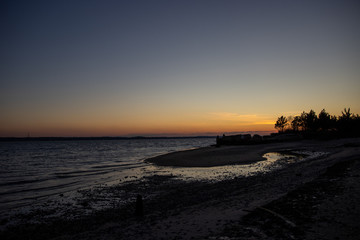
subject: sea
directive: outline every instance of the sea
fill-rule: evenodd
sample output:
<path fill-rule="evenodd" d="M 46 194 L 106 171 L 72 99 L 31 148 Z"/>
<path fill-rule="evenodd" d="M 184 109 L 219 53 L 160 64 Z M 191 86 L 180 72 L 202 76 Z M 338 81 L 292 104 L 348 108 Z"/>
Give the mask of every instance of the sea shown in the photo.
<path fill-rule="evenodd" d="M 264 160 L 248 164 L 219 166 L 215 167 L 163 167 L 154 165 L 143 161 L 149 158 L 172 152 L 192 149 L 214 145 L 216 141 L 215 137 L 195 138 L 142 138 L 120 139 L 99 139 L 55 141 L 0 141 L 0 231 L 12 225 L 28 223 L 30 218 L 34 222 L 47 221 L 48 217 L 64 217 L 69 218 L 79 216 L 87 211 L 95 211 L 109 208 L 116 204 L 125 203 L 134 200 L 135 194 L 118 190 L 133 184 L 140 184 L 153 177 L 162 176 L 181 181 L 200 181 L 213 182 L 249 176 L 274 170 L 296 162 L 318 157 L 326 153 L 308 152 L 295 152 L 291 154 L 276 152 L 270 152 L 263 155 Z M 83 203 L 96 198 L 96 202 L 89 208 L 88 204 Z"/>
<path fill-rule="evenodd" d="M 140 178 L 144 175 L 151 174 L 153 167 L 143 161 L 151 157 L 171 152 L 209 146 L 215 143 L 215 138 L 184 138 L 135 139 L 97 140 L 46 141 L 0 142 L 0 211 L 6 211 L 23 206 L 30 205 L 35 202 L 43 200 L 49 197 L 101 184 L 112 184 L 128 180 Z"/>

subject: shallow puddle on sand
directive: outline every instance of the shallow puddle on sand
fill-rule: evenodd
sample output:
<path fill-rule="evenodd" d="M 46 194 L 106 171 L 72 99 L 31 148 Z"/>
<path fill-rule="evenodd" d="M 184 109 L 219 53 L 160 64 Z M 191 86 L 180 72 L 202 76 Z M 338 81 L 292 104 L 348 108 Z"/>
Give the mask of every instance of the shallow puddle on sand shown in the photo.
<path fill-rule="evenodd" d="M 285 162 L 288 163 L 293 163 L 304 158 L 304 156 L 299 154 L 292 154 L 280 152 L 271 152 L 264 154 L 263 157 L 266 158 L 266 164 L 269 165 L 273 164 L 279 161 Z"/>

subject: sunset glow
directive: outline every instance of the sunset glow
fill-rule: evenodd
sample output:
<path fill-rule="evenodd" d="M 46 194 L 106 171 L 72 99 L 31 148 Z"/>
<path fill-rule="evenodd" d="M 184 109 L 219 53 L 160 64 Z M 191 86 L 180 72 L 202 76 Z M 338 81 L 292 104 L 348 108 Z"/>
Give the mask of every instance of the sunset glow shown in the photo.
<path fill-rule="evenodd" d="M 2 19 L 6 26 L 2 29 L 0 79 L 0 137 L 53 136 L 121 136 L 154 135 L 214 135 L 229 132 L 264 131 L 275 131 L 274 124 L 279 115 L 295 115 L 313 108 L 318 114 L 324 107 L 330 114 L 339 115 L 344 107 L 350 107 L 353 112 L 360 113 L 360 26 L 360 9 L 358 1 L 141 1 L 56 1 L 18 2 L 7 1 L 2 8 Z"/>

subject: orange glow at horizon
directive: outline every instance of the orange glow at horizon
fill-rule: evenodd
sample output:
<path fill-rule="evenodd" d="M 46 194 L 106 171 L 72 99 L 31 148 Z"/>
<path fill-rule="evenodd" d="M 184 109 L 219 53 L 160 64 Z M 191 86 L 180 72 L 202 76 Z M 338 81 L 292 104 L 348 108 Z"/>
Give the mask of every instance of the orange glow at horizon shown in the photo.
<path fill-rule="evenodd" d="M 206 135 L 221 135 L 225 133 L 252 132 L 276 132 L 274 125 L 277 118 L 282 115 L 287 116 L 293 116 L 301 114 L 301 111 L 290 111 L 282 113 L 275 112 L 274 114 L 267 113 L 263 114 L 247 111 L 243 113 L 236 112 L 206 111 L 202 112 L 196 109 L 176 109 L 172 110 L 159 108 L 151 110 L 136 109 L 134 108 L 126 113 L 97 108 L 90 111 L 85 111 L 78 113 L 65 114 L 59 111 L 46 113 L 49 117 L 38 114 L 27 114 L 19 115 L 15 118 L 5 117 L 0 120 L 0 137 L 25 137 L 29 135 L 33 137 L 90 137 L 113 136 L 183 136 Z M 320 109 L 315 109 L 315 113 L 319 113 Z"/>
<path fill-rule="evenodd" d="M 228 132 L 263 131 L 275 131 L 273 126 L 275 121 L 268 117 L 253 115 L 242 115 L 231 113 L 219 112 L 221 113 L 210 113 L 202 115 L 190 116 L 154 117 L 149 117 L 123 118 L 121 121 L 111 120 L 102 121 L 98 120 L 79 121 L 81 120 L 62 122 L 43 123 L 30 122 L 25 126 L 15 123 L 7 124 L 7 129 L 0 128 L 0 137 L 24 137 L 29 134 L 34 137 L 42 137 L 57 136 L 61 137 L 70 136 L 89 137 L 94 136 L 116 136 L 139 135 L 189 135 L 198 134 L 196 135 L 220 134 Z"/>

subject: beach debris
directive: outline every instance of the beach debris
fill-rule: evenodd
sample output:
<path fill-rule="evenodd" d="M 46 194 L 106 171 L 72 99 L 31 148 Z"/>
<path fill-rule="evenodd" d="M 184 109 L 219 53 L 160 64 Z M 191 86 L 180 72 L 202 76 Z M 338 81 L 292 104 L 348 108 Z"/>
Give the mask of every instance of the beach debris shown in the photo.
<path fill-rule="evenodd" d="M 292 227 L 294 227 L 295 229 L 296 225 L 297 224 L 295 224 L 283 216 L 271 210 L 264 207 L 258 207 L 258 209 L 260 209 L 269 213 L 281 219 L 286 223 Z"/>

